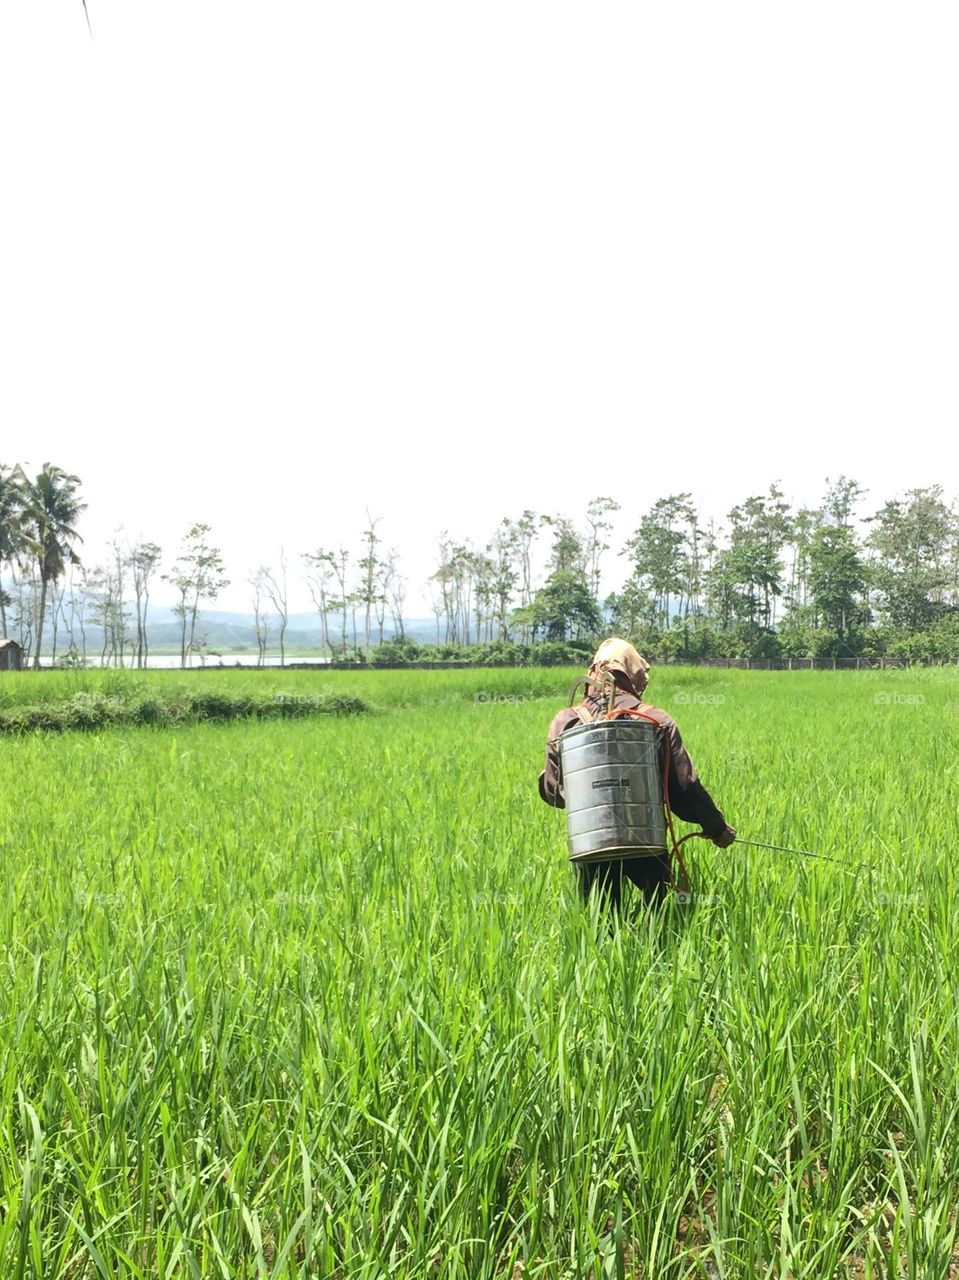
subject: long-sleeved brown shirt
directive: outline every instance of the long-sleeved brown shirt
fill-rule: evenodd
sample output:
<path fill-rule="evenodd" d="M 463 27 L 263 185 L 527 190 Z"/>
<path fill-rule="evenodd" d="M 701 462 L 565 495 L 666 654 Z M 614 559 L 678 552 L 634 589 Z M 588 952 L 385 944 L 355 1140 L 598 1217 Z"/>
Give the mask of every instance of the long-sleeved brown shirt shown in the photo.
<path fill-rule="evenodd" d="M 665 711 L 646 703 L 622 689 L 616 689 L 615 708 L 639 709 L 659 725 L 660 757 L 662 762 L 667 737 L 669 744 L 669 772 L 668 785 L 670 808 L 682 821 L 699 824 L 709 837 L 720 836 L 726 829 L 726 820 L 698 778 L 692 761 L 682 741 L 677 725 Z M 564 708 L 554 717 L 548 733 L 545 770 L 539 775 L 539 794 L 544 801 L 558 808 L 565 808 L 560 764 L 559 735 L 582 721 L 574 708 Z M 586 706 L 597 719 L 605 713 L 605 699 L 592 696 L 586 699 Z"/>

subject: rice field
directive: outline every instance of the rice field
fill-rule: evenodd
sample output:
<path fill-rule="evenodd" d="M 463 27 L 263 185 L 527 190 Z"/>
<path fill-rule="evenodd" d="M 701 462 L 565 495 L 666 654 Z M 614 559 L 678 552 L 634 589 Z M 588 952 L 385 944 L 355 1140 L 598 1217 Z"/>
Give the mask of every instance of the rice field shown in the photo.
<path fill-rule="evenodd" d="M 563 815 L 540 803 L 536 790 L 546 728 L 575 671 L 342 672 L 68 673 L 0 677 L 0 703 L 175 686 L 362 697 L 376 709 L 365 715 L 0 737 L 0 962 L 0 1275 L 5 1280 L 165 1277 L 508 1280 L 959 1277 L 959 876 L 959 672 L 769 673 L 655 669 L 648 696 L 675 715 L 704 782 L 742 836 L 826 853 L 840 863 L 692 841 L 693 900 L 605 920 L 579 902 L 565 854 Z"/>

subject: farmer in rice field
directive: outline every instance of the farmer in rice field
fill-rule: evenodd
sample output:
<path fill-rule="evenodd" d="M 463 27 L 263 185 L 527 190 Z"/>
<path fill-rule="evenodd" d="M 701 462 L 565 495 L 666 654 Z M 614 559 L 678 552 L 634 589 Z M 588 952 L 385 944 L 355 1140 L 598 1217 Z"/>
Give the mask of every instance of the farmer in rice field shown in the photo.
<path fill-rule="evenodd" d="M 731 845 L 737 832 L 727 822 L 700 781 L 682 741 L 678 727 L 666 712 L 643 701 L 650 664 L 626 641 L 612 637 L 604 641 L 595 654 L 587 676 L 592 685 L 582 707 L 587 718 L 600 719 L 606 714 L 606 701 L 598 687 L 606 672 L 615 681 L 614 709 L 639 709 L 659 726 L 661 762 L 668 739 L 669 770 L 668 783 L 669 804 L 674 814 L 685 822 L 698 823 L 706 835 L 721 849 Z M 623 875 L 641 889 L 647 901 L 662 901 L 672 876 L 667 856 L 649 855 L 574 863 L 584 900 L 595 886 L 614 907 L 620 906 Z M 547 740 L 546 767 L 539 777 L 539 794 L 545 802 L 559 808 L 565 808 L 560 761 L 559 737 L 564 731 L 582 722 L 583 718 L 574 707 L 562 709 L 552 720 Z"/>

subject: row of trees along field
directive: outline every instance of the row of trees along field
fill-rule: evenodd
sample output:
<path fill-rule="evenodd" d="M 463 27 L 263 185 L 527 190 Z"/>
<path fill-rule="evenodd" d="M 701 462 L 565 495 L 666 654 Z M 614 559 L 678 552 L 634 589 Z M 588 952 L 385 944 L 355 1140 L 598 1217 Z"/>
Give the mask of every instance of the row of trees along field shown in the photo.
<path fill-rule="evenodd" d="M 263 662 L 270 651 L 286 659 L 291 576 L 314 601 L 318 646 L 334 657 L 376 661 L 445 657 L 529 660 L 539 654 L 574 657 L 610 631 L 628 637 L 657 659 L 901 656 L 936 660 L 959 656 L 959 511 L 944 500 L 941 486 L 917 488 L 869 508 L 858 482 L 843 476 L 828 485 L 820 504 L 793 510 L 776 484 L 730 509 L 721 523 L 697 510 L 688 492 L 662 497 L 636 513 L 634 532 L 610 555 L 616 501 L 601 496 L 589 502 L 581 525 L 563 515 L 524 513 L 503 519 L 483 547 L 440 535 L 436 569 L 428 583 L 435 625 L 432 645 L 410 639 L 404 620 L 407 586 L 396 547 L 387 549 L 369 512 L 358 545 L 301 552 L 294 575 L 285 553 L 246 576 L 253 622 L 248 637 Z M 149 654 L 147 615 L 159 580 L 177 621 L 177 643 L 182 666 L 210 649 L 201 614 L 229 584 L 222 555 L 205 523 L 193 524 L 168 565 L 157 543 L 115 535 L 102 562 L 88 566 L 79 555 L 80 480 L 50 463 L 31 479 L 20 466 L 0 467 L 0 632 L 17 640 L 36 667 L 41 654 L 66 664 L 85 660 L 94 643 L 101 661 L 145 665 Z M 622 586 L 604 597 L 599 585 L 614 563 L 621 567 Z"/>

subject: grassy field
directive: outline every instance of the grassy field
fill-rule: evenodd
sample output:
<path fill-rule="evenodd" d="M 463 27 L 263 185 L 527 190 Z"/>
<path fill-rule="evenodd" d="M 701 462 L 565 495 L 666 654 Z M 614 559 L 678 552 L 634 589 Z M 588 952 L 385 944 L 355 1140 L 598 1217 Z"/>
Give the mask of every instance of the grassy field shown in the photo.
<path fill-rule="evenodd" d="M 655 669 L 649 697 L 675 714 L 705 783 L 742 836 L 826 852 L 847 865 L 694 841 L 694 902 L 604 923 L 578 902 L 565 856 L 563 819 L 535 794 L 546 727 L 574 671 L 87 673 L 0 676 L 0 705 L 100 692 L 122 697 L 177 686 L 363 697 L 379 715 L 6 736 L 0 739 L 0 942 L 0 1277 L 119 1277 L 542 1278 L 925 1277 L 959 1276 L 956 1206 L 959 1201 L 959 673 L 772 673 Z"/>

